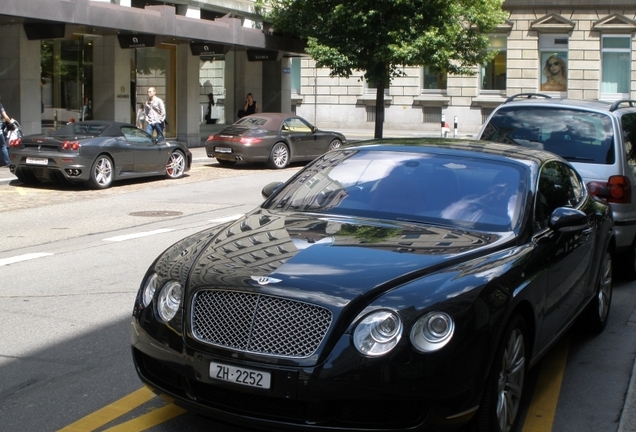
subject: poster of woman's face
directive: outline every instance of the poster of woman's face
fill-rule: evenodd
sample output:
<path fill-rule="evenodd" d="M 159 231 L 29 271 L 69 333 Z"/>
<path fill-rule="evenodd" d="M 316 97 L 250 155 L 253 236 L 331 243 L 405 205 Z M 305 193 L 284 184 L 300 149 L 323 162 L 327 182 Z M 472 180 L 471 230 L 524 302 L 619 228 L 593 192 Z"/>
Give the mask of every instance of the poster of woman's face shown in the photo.
<path fill-rule="evenodd" d="M 541 91 L 567 91 L 567 53 L 541 53 L 542 66 Z"/>

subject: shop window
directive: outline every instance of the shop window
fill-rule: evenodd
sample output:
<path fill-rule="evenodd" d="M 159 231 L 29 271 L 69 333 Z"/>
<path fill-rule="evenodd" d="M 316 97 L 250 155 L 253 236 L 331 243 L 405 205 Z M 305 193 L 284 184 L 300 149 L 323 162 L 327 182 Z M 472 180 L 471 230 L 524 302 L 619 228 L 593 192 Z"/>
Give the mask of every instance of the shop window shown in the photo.
<path fill-rule="evenodd" d="M 67 123 L 71 118 L 78 120 L 91 119 L 93 80 L 93 44 L 91 38 L 79 36 L 73 39 L 63 40 L 42 40 L 41 45 L 41 102 L 42 124 L 43 128 L 56 128 Z"/>
<path fill-rule="evenodd" d="M 447 90 L 447 72 L 433 66 L 424 66 L 422 73 L 422 91 L 424 92 L 432 90 Z"/>
<path fill-rule="evenodd" d="M 540 81 L 540 87 L 541 91 L 552 92 L 563 92 L 567 90 L 567 72 L 568 50 L 568 37 L 565 35 L 554 35 L 542 34 L 539 39 L 540 51 Z"/>
<path fill-rule="evenodd" d="M 602 38 L 602 66 L 601 93 L 620 94 L 626 94 L 630 92 L 630 76 L 631 72 L 630 63 L 631 42 L 629 36 L 614 36 L 604 35 Z"/>
<path fill-rule="evenodd" d="M 498 51 L 497 55 L 492 60 L 486 64 L 481 66 L 481 90 L 506 90 L 507 58 L 506 45 L 507 41 L 506 36 L 489 36 L 489 49 Z"/>

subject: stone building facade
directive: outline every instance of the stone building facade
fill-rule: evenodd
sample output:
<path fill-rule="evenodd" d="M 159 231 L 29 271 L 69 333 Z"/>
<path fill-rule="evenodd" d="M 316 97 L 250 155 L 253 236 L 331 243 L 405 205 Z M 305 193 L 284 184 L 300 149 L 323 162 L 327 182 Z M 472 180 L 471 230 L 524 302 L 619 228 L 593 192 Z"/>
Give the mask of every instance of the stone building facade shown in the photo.
<path fill-rule="evenodd" d="M 491 64 L 476 67 L 474 76 L 453 76 L 425 67 L 404 67 L 405 76 L 394 79 L 385 93 L 385 130 L 410 130 L 420 132 L 439 132 L 443 117 L 452 130 L 457 120 L 459 136 L 474 134 L 494 108 L 510 96 L 520 93 L 545 93 L 553 97 L 603 100 L 636 99 L 636 3 L 624 0 L 611 1 L 601 7 L 590 0 L 508 0 L 503 4 L 509 18 L 490 35 L 491 46 L 500 52 Z M 296 113 L 323 127 L 374 129 L 375 88 L 369 88 L 360 75 L 347 78 L 329 77 L 330 69 L 317 69 L 312 59 L 304 58 L 292 66 L 299 78 L 296 85 L 292 84 L 292 105 Z M 549 75 L 558 69 L 563 71 L 563 83 L 556 86 L 549 85 Z"/>

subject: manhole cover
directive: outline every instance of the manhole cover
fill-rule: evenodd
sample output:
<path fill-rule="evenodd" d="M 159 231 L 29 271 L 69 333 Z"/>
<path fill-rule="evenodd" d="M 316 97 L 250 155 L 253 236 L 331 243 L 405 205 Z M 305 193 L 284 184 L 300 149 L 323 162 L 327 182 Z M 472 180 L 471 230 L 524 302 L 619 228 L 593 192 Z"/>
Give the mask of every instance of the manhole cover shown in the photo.
<path fill-rule="evenodd" d="M 136 212 L 130 213 L 131 216 L 152 217 L 164 217 L 177 216 L 182 215 L 182 212 L 174 211 L 139 211 L 141 212 Z"/>

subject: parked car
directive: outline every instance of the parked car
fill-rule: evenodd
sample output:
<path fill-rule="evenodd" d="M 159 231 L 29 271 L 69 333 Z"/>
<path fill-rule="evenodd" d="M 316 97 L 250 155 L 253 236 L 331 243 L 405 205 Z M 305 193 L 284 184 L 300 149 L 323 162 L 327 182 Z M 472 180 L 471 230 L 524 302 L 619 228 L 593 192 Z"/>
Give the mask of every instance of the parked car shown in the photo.
<path fill-rule="evenodd" d="M 601 331 L 607 323 L 612 293 L 613 226 L 609 206 L 589 194 L 579 175 L 566 161 L 551 153 L 516 146 L 457 140 L 395 139 L 350 145 L 324 154 L 285 182 L 264 186 L 265 203 L 237 220 L 203 230 L 172 245 L 153 262 L 143 279 L 134 305 L 132 323 L 132 355 L 139 377 L 149 388 L 184 408 L 220 420 L 261 430 L 376 431 L 437 430 L 473 422 L 477 430 L 510 432 L 516 424 L 528 370 L 580 316 L 592 331 Z"/>
<path fill-rule="evenodd" d="M 242 161 L 250 163 L 266 163 L 271 168 L 278 169 L 286 167 L 290 162 L 310 161 L 322 154 L 347 143 L 344 135 L 340 133 L 320 130 L 301 117 L 283 113 L 263 113 L 250 115 L 242 118 L 218 132 L 210 135 L 205 144 L 207 157 L 216 158 L 220 165 L 230 166 Z"/>
<path fill-rule="evenodd" d="M 584 179 L 591 193 L 611 203 L 615 223 L 618 266 L 630 280 L 636 278 L 636 183 L 636 101 L 624 100 L 613 102 L 554 99 L 547 95 L 527 93 L 510 97 L 493 112 L 480 131 L 479 138 L 486 140 L 548 150 L 563 157 L 571 163 Z"/>
<path fill-rule="evenodd" d="M 70 123 L 50 133 L 26 136 L 10 144 L 10 169 L 23 184 L 36 184 L 43 180 L 67 181 L 73 183 L 86 183 L 90 188 L 101 189 L 110 187 L 114 181 L 129 178 L 164 175 L 174 179 L 180 178 L 191 168 L 192 154 L 183 143 L 168 141 L 158 141 L 147 133 L 131 124 L 111 121 L 81 121 Z"/>

